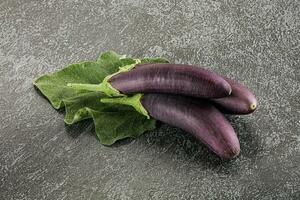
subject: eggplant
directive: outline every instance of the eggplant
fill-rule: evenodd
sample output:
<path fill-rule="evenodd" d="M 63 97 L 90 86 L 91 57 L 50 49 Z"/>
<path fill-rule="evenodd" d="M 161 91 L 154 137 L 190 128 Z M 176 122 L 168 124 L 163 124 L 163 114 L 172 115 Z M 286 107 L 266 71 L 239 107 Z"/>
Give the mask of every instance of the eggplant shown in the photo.
<path fill-rule="evenodd" d="M 240 145 L 236 133 L 231 125 L 221 112 L 212 105 L 206 100 L 201 99 L 199 100 L 181 96 L 166 94 L 145 94 L 142 99 L 141 102 L 144 107 L 152 117 L 170 125 L 180 128 L 194 136 L 221 158 L 227 159 L 236 157 L 240 152 Z"/>
<path fill-rule="evenodd" d="M 254 94 L 244 85 L 240 83 L 237 81 L 224 77 L 223 78 L 231 85 L 232 91 L 230 95 L 231 96 L 223 97 L 224 98 L 211 99 L 211 100 L 219 110 L 226 114 L 249 114 L 255 111 L 257 107 L 257 101 Z"/>
<path fill-rule="evenodd" d="M 215 98 L 228 96 L 231 92 L 231 85 L 220 76 L 214 72 L 196 66 L 179 64 L 137 64 L 134 68 L 127 72 L 120 73 L 113 76 L 109 79 L 109 83 L 117 90 L 124 94 L 145 93 L 167 93 L 190 96 L 204 98 Z"/>

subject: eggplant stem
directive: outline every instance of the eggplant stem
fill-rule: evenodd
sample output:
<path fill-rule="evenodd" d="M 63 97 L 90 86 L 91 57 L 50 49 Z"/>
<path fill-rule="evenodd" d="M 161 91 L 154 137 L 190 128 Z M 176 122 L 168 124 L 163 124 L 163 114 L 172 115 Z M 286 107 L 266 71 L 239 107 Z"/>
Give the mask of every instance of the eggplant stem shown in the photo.
<path fill-rule="evenodd" d="M 103 98 L 99 100 L 103 103 L 119 104 L 132 106 L 136 111 L 147 117 L 147 119 L 150 119 L 150 117 L 147 111 L 144 107 L 141 102 L 143 95 L 142 93 L 139 93 L 132 96 L 119 97 L 113 98 Z"/>
<path fill-rule="evenodd" d="M 112 87 L 110 83 L 106 81 L 101 82 L 103 83 L 97 84 L 85 84 L 73 83 L 69 83 L 68 82 L 67 87 L 70 87 L 76 90 L 85 90 L 93 92 L 102 92 L 108 96 L 110 97 L 115 96 L 125 96 L 125 95 L 120 93 L 120 92 L 113 87 Z"/>
<path fill-rule="evenodd" d="M 127 96 L 123 94 L 122 94 L 115 88 L 109 83 L 109 79 L 114 76 L 120 73 L 129 71 L 129 70 L 133 69 L 136 65 L 137 64 L 141 63 L 141 60 L 137 59 L 135 59 L 135 63 L 119 67 L 119 71 L 116 72 L 107 76 L 103 79 L 102 83 L 98 84 L 87 84 L 71 83 L 67 83 L 67 87 L 70 87 L 76 90 L 85 90 L 95 92 L 102 92 L 108 96 L 110 97 L 114 97 Z"/>
<path fill-rule="evenodd" d="M 255 103 L 254 103 L 250 105 L 250 109 L 253 110 L 255 110 L 257 106 Z"/>
<path fill-rule="evenodd" d="M 76 90 L 84 90 L 96 92 L 102 92 L 103 90 L 103 85 L 101 84 L 86 84 L 68 83 L 67 86 L 72 88 Z"/>

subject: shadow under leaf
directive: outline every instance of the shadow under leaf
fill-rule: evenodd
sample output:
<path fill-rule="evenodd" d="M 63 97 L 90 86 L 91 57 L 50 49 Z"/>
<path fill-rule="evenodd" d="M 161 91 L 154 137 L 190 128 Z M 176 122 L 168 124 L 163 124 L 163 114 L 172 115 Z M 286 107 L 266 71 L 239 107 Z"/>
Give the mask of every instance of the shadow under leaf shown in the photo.
<path fill-rule="evenodd" d="M 65 129 L 69 136 L 73 137 L 71 138 L 76 138 L 80 136 L 81 134 L 88 133 L 95 136 L 97 139 L 95 132 L 93 122 L 91 119 L 87 119 L 82 121 L 71 125 L 65 124 Z"/>

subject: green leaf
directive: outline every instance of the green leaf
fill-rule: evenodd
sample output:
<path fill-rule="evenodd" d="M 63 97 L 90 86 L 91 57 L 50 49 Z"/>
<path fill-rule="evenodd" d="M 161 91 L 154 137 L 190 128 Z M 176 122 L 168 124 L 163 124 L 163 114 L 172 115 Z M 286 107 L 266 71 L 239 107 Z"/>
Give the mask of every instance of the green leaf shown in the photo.
<path fill-rule="evenodd" d="M 109 74 L 111 74 L 116 72 L 120 69 L 118 68 L 126 65 L 133 64 L 135 63 L 135 60 L 131 58 L 126 58 L 126 56 L 124 55 L 120 55 L 116 53 L 113 51 L 109 51 L 100 55 L 100 56 L 97 61 L 104 69 L 108 71 Z"/>
<path fill-rule="evenodd" d="M 53 107 L 57 109 L 61 108 L 65 105 L 62 102 L 63 100 L 68 98 L 77 96 L 78 95 L 87 91 L 79 91 L 67 86 L 67 83 L 71 82 L 76 83 L 91 83 L 96 84 L 101 83 L 104 78 L 109 74 L 108 70 L 107 70 L 98 63 L 94 62 L 82 62 L 84 63 L 72 64 L 58 72 L 51 74 L 42 76 L 35 81 L 34 84 L 42 93 L 47 98 L 48 98 Z"/>
<path fill-rule="evenodd" d="M 154 130 L 156 121 L 153 119 L 148 119 L 134 110 L 126 106 L 122 106 L 128 108 L 128 110 L 119 110 L 114 112 L 110 112 L 106 111 L 102 112 L 91 110 L 90 111 L 93 117 L 94 122 L 96 131 L 96 133 L 102 144 L 110 145 L 118 140 L 129 137 L 135 138 L 141 135 L 147 130 Z"/>
<path fill-rule="evenodd" d="M 96 133 L 102 144 L 109 145 L 120 139 L 128 137 L 136 137 L 148 130 L 151 130 L 155 128 L 155 119 L 148 119 L 134 110 L 134 109 L 128 106 L 121 105 L 107 104 L 100 102 L 100 99 L 107 97 L 107 96 L 99 92 L 93 92 L 86 90 L 78 90 L 67 86 L 68 83 L 89 84 L 100 84 L 106 76 L 107 76 L 118 71 L 120 67 L 124 67 L 124 66 L 133 64 L 137 61 L 132 58 L 126 58 L 112 51 L 109 51 L 102 54 L 96 62 L 84 62 L 76 64 L 72 64 L 61 70 L 52 74 L 45 75 L 37 79 L 34 84 L 56 109 L 65 108 L 66 113 L 64 121 L 68 124 L 72 124 L 89 118 L 93 119 L 95 126 Z M 165 63 L 166 59 L 154 58 L 148 58 L 144 59 L 141 59 L 142 63 L 151 63 L 160 62 Z"/>
<path fill-rule="evenodd" d="M 164 58 L 160 58 L 158 57 L 156 58 L 141 58 L 140 60 L 142 64 L 147 63 L 170 63 L 170 61 Z"/>
<path fill-rule="evenodd" d="M 87 119 L 92 117 L 89 111 L 91 110 L 100 111 L 109 108 L 108 106 L 100 102 L 99 99 L 105 97 L 103 94 L 95 92 L 90 92 L 88 93 L 83 93 L 78 95 L 71 98 L 65 99 L 63 100 L 65 107 L 66 114 L 64 119 L 65 123 L 70 124 L 72 124 L 82 120 Z"/>
<path fill-rule="evenodd" d="M 130 107 L 114 105 L 104 104 L 100 102 L 100 98 L 104 98 L 104 95 L 94 92 L 90 92 L 68 99 L 64 100 L 66 112 L 65 121 L 68 124 L 72 124 L 78 121 L 85 119 L 92 118 L 94 122 L 96 134 L 100 140 L 102 144 L 108 145 L 112 144 L 118 140 L 130 137 L 134 138 L 144 133 L 145 131 L 155 129 L 155 120 L 153 119 L 148 120 L 148 119 L 140 114 Z"/>

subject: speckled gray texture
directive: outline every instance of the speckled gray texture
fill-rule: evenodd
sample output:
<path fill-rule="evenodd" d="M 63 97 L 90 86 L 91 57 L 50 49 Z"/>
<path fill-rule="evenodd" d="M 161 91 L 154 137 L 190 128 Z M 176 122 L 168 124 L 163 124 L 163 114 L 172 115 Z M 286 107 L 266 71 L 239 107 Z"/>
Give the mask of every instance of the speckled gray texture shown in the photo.
<path fill-rule="evenodd" d="M 70 0 L 63 1 L 55 0 L 44 1 L 30 0 L 0 0 L 0 7 L 0 141 L 0 199 L 73 199 L 198 199 L 300 199 L 300 31 L 300 1 L 296 0 L 253 1 L 195 0 L 180 1 L 176 0 L 161 1 L 151 0 L 128 1 L 90 0 L 86 1 Z M 165 125 L 134 140 L 129 139 L 119 142 L 111 147 L 102 146 L 95 136 L 92 124 L 88 121 L 68 128 L 63 121 L 63 113 L 56 111 L 33 87 L 32 82 L 40 75 L 62 69 L 66 64 L 95 59 L 102 51 L 114 50 L 120 53 L 136 56 L 164 56 L 177 63 L 191 63 L 205 66 L 218 72 L 237 79 L 249 86 L 257 94 L 260 104 L 259 109 L 253 115 L 230 118 L 238 134 L 241 144 L 241 154 L 237 159 L 230 161 L 221 161 L 200 144 L 181 130 Z"/>

